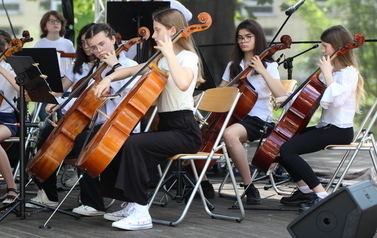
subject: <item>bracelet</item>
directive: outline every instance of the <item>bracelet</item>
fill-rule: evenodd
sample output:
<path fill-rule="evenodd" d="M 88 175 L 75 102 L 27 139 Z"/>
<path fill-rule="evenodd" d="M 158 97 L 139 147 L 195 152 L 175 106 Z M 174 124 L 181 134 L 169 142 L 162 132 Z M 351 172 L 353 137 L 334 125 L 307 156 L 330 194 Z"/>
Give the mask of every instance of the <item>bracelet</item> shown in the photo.
<path fill-rule="evenodd" d="M 106 76 L 102 79 L 106 78 L 110 79 L 110 81 L 114 80 L 111 78 L 112 77 Z"/>
<path fill-rule="evenodd" d="M 116 68 L 121 67 L 123 66 L 119 63 L 115 63 L 117 64 L 113 65 L 112 70 L 114 71 Z"/>

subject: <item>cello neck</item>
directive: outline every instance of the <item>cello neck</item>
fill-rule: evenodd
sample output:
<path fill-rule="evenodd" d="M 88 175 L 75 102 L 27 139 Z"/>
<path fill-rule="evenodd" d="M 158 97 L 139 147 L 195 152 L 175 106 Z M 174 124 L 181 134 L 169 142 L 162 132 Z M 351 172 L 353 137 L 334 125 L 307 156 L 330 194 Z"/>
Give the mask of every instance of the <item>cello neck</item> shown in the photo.
<path fill-rule="evenodd" d="M 139 69 L 130 79 L 130 80 L 125 83 L 115 94 L 119 94 L 132 83 L 135 79 L 137 77 L 148 67 L 156 60 L 156 61 L 160 58 L 157 58 L 161 55 L 161 51 L 159 49 L 155 54 L 151 56 L 144 66 Z M 182 29 L 176 33 L 172 38 L 172 41 L 173 43 L 177 41 L 180 37 L 179 37 L 183 31 L 183 29 Z"/>

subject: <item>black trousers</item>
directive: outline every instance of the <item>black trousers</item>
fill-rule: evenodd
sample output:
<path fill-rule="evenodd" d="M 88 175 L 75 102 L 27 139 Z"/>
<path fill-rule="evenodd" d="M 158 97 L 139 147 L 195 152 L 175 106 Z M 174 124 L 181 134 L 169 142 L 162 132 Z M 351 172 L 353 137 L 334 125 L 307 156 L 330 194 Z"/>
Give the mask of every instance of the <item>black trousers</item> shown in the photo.
<path fill-rule="evenodd" d="M 79 180 L 80 186 L 80 195 L 82 204 L 95 208 L 96 210 L 105 211 L 105 208 L 103 198 L 100 189 L 99 177 L 93 178 L 89 175 L 87 173 L 83 173 L 83 177 Z M 74 148 L 76 155 L 79 155 L 81 151 L 85 144 L 86 140 L 89 142 L 90 140 L 97 132 L 100 129 L 101 125 L 96 125 L 91 132 L 91 130 L 87 130 L 81 133 L 76 137 L 75 141 Z M 78 170 L 79 176 L 82 172 L 79 168 Z"/>
<path fill-rule="evenodd" d="M 149 180 L 148 170 L 156 166 L 167 158 L 180 153 L 195 153 L 199 150 L 201 143 L 201 133 L 192 111 L 180 111 L 163 113 L 159 113 L 159 119 L 158 131 L 135 134 L 130 136 L 126 141 L 119 153 L 101 175 L 101 187 L 104 196 L 145 205 L 148 203 L 147 193 L 149 188 L 148 184 Z"/>
<path fill-rule="evenodd" d="M 349 144 L 353 138 L 353 127 L 347 128 L 340 128 L 333 125 L 328 125 L 321 128 L 309 127 L 304 130 L 301 134 L 283 143 L 280 149 L 280 163 L 292 177 L 295 182 L 302 180 L 312 189 L 321 183 L 310 166 L 300 155 L 315 152 L 324 149 L 327 145 L 334 144 Z"/>
<path fill-rule="evenodd" d="M 91 206 L 97 210 L 104 211 L 105 209 L 103 198 L 100 191 L 99 178 L 93 178 L 84 172 L 83 176 L 79 182 L 80 184 L 80 193 L 81 201 L 83 205 Z M 50 177 L 43 182 L 41 182 L 35 179 L 35 182 L 39 188 L 39 189 L 43 189 L 50 201 L 58 201 L 58 194 L 56 185 L 57 181 L 56 170 Z M 90 138 L 89 139 L 93 137 L 95 133 L 99 130 L 101 125 L 98 125 L 93 128 L 92 134 L 87 130 L 81 133 L 76 137 L 74 147 L 74 154 L 78 155 L 83 147 L 85 142 L 86 136 L 89 134 Z M 53 129 L 53 128 L 50 124 L 48 127 L 44 128 L 40 137 L 38 144 L 38 149 L 42 146 Z M 79 176 L 82 172 L 78 169 Z"/>

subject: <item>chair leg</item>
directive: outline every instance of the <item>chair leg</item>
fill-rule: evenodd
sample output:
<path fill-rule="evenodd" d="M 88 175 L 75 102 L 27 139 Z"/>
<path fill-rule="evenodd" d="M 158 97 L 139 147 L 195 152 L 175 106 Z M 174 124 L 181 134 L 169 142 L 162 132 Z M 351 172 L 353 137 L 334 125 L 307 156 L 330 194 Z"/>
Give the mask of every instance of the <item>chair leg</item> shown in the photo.
<path fill-rule="evenodd" d="M 348 162 L 337 182 L 332 192 L 334 192 L 338 189 L 346 174 L 350 168 L 353 162 L 356 157 L 362 146 L 361 142 L 356 148 Z M 377 172 L 377 164 L 375 155 L 377 150 L 377 148 L 375 140 L 373 136 L 372 135 L 367 139 L 370 140 L 371 140 L 373 146 L 369 151 L 373 165 Z M 335 179 L 336 174 L 334 174 L 332 179 Z M 343 166 L 344 161 L 343 160 L 343 158 L 341 163 Z M 332 183 L 329 183 L 328 187 L 332 185 Z M 349 151 L 347 151 L 346 155 L 348 155 Z M 332 182 L 333 180 L 329 181 Z M 340 166 L 339 164 L 338 168 Z"/>
<path fill-rule="evenodd" d="M 235 192 L 237 200 L 240 204 L 240 211 L 241 215 L 238 217 L 229 216 L 218 214 L 214 214 L 210 209 L 207 203 L 202 189 L 200 185 L 202 180 L 209 165 L 210 161 L 208 158 L 206 162 L 199 177 L 193 159 L 190 160 L 196 183 L 192 191 L 180 216 L 177 220 L 173 221 L 161 220 L 157 219 L 153 219 L 153 223 L 166 224 L 164 225 L 174 226 L 178 225 L 183 220 L 187 213 L 192 203 L 196 193 L 199 191 L 200 196 L 205 210 L 207 214 L 213 218 L 216 218 L 234 220 L 239 222 L 244 219 L 245 214 L 242 202 L 239 195 L 237 186 L 233 171 L 230 171 L 230 175 Z M 149 207 L 155 198 L 158 191 L 162 186 L 163 182 L 165 179 L 168 169 L 173 161 L 169 161 L 169 162 L 155 190 L 149 203 Z M 228 169 L 231 168 L 230 161 L 229 159 L 226 159 Z M 226 157 L 228 156 L 224 144 L 223 152 Z M 213 151 L 212 153 L 211 158 L 213 155 Z"/>

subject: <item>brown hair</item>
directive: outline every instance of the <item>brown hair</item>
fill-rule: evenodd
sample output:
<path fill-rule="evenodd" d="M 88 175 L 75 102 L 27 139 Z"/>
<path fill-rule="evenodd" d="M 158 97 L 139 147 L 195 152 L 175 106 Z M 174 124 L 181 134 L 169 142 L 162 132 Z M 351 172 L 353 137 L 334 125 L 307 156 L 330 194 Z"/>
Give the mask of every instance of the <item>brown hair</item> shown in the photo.
<path fill-rule="evenodd" d="M 85 39 L 89 39 L 93 37 L 99 33 L 102 32 L 110 39 L 111 39 L 114 37 L 116 37 L 116 33 L 109 24 L 105 23 L 95 23 L 97 24 L 93 24 L 87 31 L 85 35 Z M 118 44 L 115 40 L 114 49 L 116 49 L 118 48 Z"/>
<path fill-rule="evenodd" d="M 153 13 L 152 17 L 154 21 L 158 22 L 164 26 L 168 29 L 169 29 L 174 26 L 177 31 L 187 28 L 188 24 L 185 18 L 181 12 L 175 9 L 174 9 L 164 8 L 166 9 L 159 10 Z M 193 52 L 197 54 L 194 44 L 194 41 L 191 34 L 187 39 L 182 37 L 175 42 L 175 44 L 177 44 L 184 49 Z M 203 79 L 202 70 L 202 64 L 199 56 L 198 74 L 197 83 L 197 87 L 198 85 L 206 81 Z"/>
<path fill-rule="evenodd" d="M 8 44 L 10 44 L 12 39 L 11 35 L 7 31 L 0 29 L 0 36 L 2 36 Z"/>
<path fill-rule="evenodd" d="M 66 30 L 65 28 L 66 26 L 66 20 L 59 12 L 52 10 L 45 13 L 40 21 L 40 28 L 42 32 L 43 33 L 39 36 L 42 38 L 46 37 L 48 35 L 48 31 L 45 29 L 48 21 L 51 15 L 55 16 L 57 19 L 61 21 L 61 29 L 59 33 L 59 34 L 62 38 L 65 34 Z"/>
<path fill-rule="evenodd" d="M 321 36 L 321 41 L 331 44 L 335 50 L 339 49 L 343 46 L 349 43 L 353 43 L 353 37 L 351 33 L 345 27 L 340 25 L 336 25 L 329 28 L 324 31 Z M 358 61 L 356 56 L 354 50 L 349 50 L 344 54 L 339 54 L 337 57 L 338 62 L 340 63 L 342 67 L 352 66 L 358 70 Z M 358 81 L 357 85 L 356 92 L 357 112 L 359 112 L 359 107 L 360 103 L 364 97 L 365 93 L 364 88 L 364 81 L 363 77 L 359 73 L 358 77 Z"/>
<path fill-rule="evenodd" d="M 242 51 L 238 42 L 238 36 L 240 29 L 244 29 L 255 35 L 255 40 L 254 55 L 260 55 L 264 50 L 268 48 L 268 44 L 262 27 L 258 22 L 252 19 L 246 19 L 239 24 L 236 30 L 234 35 L 235 45 L 232 54 L 231 59 L 232 63 L 230 66 L 230 77 L 231 79 L 238 75 L 243 69 L 239 66 L 243 58 L 245 53 Z M 265 62 L 274 62 L 272 55 L 267 55 L 262 61 L 266 67 Z M 256 70 L 255 73 L 256 75 Z"/>

